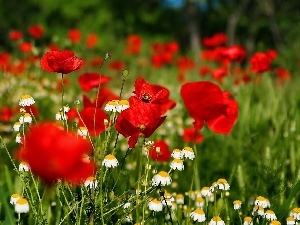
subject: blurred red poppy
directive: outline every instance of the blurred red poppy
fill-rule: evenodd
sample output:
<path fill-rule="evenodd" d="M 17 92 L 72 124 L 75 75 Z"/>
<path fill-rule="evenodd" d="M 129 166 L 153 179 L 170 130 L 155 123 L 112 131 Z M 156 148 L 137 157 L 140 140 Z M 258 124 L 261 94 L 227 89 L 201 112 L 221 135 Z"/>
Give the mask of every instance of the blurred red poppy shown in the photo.
<path fill-rule="evenodd" d="M 212 71 L 212 76 L 213 78 L 221 83 L 222 83 L 224 77 L 227 76 L 228 72 L 227 73 L 227 68 L 221 67 L 219 68 L 217 68 Z"/>
<path fill-rule="evenodd" d="M 92 33 L 88 35 L 86 42 L 86 46 L 89 48 L 95 48 L 96 45 L 98 41 L 98 37 L 97 34 L 93 33 Z"/>
<path fill-rule="evenodd" d="M 40 61 L 40 64 L 43 69 L 49 72 L 54 72 L 58 73 L 67 74 L 74 71 L 79 69 L 82 65 L 83 64 L 83 60 L 74 55 L 73 51 L 67 50 L 64 50 L 60 51 L 50 51 L 44 54 Z"/>
<path fill-rule="evenodd" d="M 195 127 L 186 127 L 188 128 L 184 128 L 182 136 L 183 140 L 186 142 L 201 143 L 203 141 L 204 137 L 201 133 L 200 135 L 198 131 Z"/>
<path fill-rule="evenodd" d="M 275 71 L 279 79 L 284 80 L 291 78 L 291 76 L 290 72 L 283 68 L 276 68 Z"/>
<path fill-rule="evenodd" d="M 230 46 L 226 48 L 222 51 L 222 56 L 225 58 L 229 59 L 231 61 L 236 61 L 240 63 L 243 61 L 247 54 L 246 50 L 241 46 L 239 45 L 233 45 L 235 46 Z"/>
<path fill-rule="evenodd" d="M 238 105 L 234 100 L 230 98 L 229 92 L 222 92 L 218 85 L 215 84 L 208 81 L 202 81 L 200 82 L 196 82 L 188 83 L 184 84 L 181 88 L 181 95 L 183 99 L 185 105 L 191 117 L 195 120 L 194 124 L 195 128 L 199 130 L 203 127 L 205 122 L 213 132 L 224 134 L 229 134 L 237 118 L 238 114 Z"/>
<path fill-rule="evenodd" d="M 278 54 L 275 50 L 271 49 L 270 49 L 266 51 L 266 53 L 271 59 L 272 60 L 276 59 L 278 55 Z"/>
<path fill-rule="evenodd" d="M 171 156 L 171 152 L 166 142 L 167 141 L 161 140 L 159 141 L 155 141 L 152 148 L 149 151 L 149 157 L 153 160 L 161 162 L 167 162 L 170 158 Z M 160 149 L 157 149 L 158 148 Z"/>
<path fill-rule="evenodd" d="M 38 25 L 33 25 L 34 26 L 30 26 L 28 29 L 29 34 L 34 38 L 38 39 L 42 37 L 44 33 L 44 30 L 42 26 Z"/>
<path fill-rule="evenodd" d="M 23 33 L 21 31 L 17 31 L 13 30 L 15 31 L 10 31 L 9 34 L 9 38 L 12 40 L 18 40 L 22 38 L 23 37 Z"/>
<path fill-rule="evenodd" d="M 90 107 L 88 107 L 83 109 L 79 112 L 80 116 L 78 124 L 78 126 L 85 126 L 88 130 L 89 134 L 93 136 L 96 136 L 105 131 L 105 129 L 104 120 L 107 119 L 108 121 L 108 117 L 107 115 L 102 109 L 98 108 Z"/>
<path fill-rule="evenodd" d="M 125 68 L 125 64 L 120 60 L 114 60 L 116 61 L 111 61 L 109 65 L 109 68 L 112 70 L 123 70 Z"/>
<path fill-rule="evenodd" d="M 196 64 L 193 60 L 187 57 L 179 57 L 177 60 L 177 66 L 180 71 L 185 71 L 190 70 L 194 68 Z"/>
<path fill-rule="evenodd" d="M 199 69 L 199 73 L 201 76 L 205 76 L 210 73 L 211 70 L 209 66 L 201 66 Z"/>
<path fill-rule="evenodd" d="M 0 53 L 0 69 L 3 69 L 1 70 L 6 71 L 9 66 L 11 57 L 9 53 L 7 52 L 4 52 Z"/>
<path fill-rule="evenodd" d="M 85 162 L 82 155 L 91 153 L 91 147 L 88 141 L 80 137 L 75 133 L 67 132 L 61 127 L 53 123 L 47 122 L 32 126 L 30 130 L 26 135 L 26 145 L 16 153 L 16 157 L 20 160 L 28 162 L 29 165 L 33 173 L 40 177 L 46 184 L 51 184 L 55 182 L 59 179 L 75 184 L 81 184 L 88 176 L 93 176 L 96 168 L 94 162 Z"/>
<path fill-rule="evenodd" d="M 72 29 L 68 31 L 68 36 L 72 43 L 76 44 L 80 42 L 81 38 L 81 32 L 77 29 Z"/>
<path fill-rule="evenodd" d="M 22 42 L 24 43 L 20 43 L 18 47 L 19 47 L 19 50 L 26 53 L 31 52 L 32 48 L 32 44 L 28 42 Z"/>
<path fill-rule="evenodd" d="M 142 134 L 146 138 L 150 137 L 157 128 L 162 124 L 166 117 L 161 117 L 161 113 L 159 109 L 155 106 L 151 104 L 147 104 L 142 102 L 140 104 L 136 104 L 121 112 L 117 118 L 116 123 L 116 127 L 117 131 L 127 138 L 129 136 L 128 144 L 129 148 L 133 148 L 138 140 L 140 134 Z"/>
<path fill-rule="evenodd" d="M 260 73 L 262 73 L 269 70 L 271 65 L 271 61 L 272 61 L 270 57 L 265 53 L 261 52 L 256 52 L 250 59 L 251 68 L 249 69 L 253 72 Z"/>
<path fill-rule="evenodd" d="M 203 38 L 202 43 L 205 47 L 212 48 L 222 45 L 226 44 L 227 40 L 227 35 L 223 33 L 217 33 L 211 36 L 212 37 L 207 37 Z"/>
<path fill-rule="evenodd" d="M 159 107 L 161 108 L 161 114 L 163 114 L 168 110 L 174 107 L 175 107 L 176 103 L 175 101 L 169 99 L 169 97 L 170 93 L 168 89 L 159 85 L 154 85 L 149 83 L 145 80 L 142 78 L 138 78 L 135 82 L 135 88 L 133 92 L 135 96 L 130 97 L 129 101 L 132 101 L 133 98 L 136 98 L 143 102 L 148 103 L 154 104 Z"/>
<path fill-rule="evenodd" d="M 129 35 L 126 40 L 127 41 L 127 45 L 125 49 L 125 53 L 128 54 L 139 54 L 140 52 L 142 41 L 141 37 L 138 35 L 132 34 L 134 35 Z"/>
<path fill-rule="evenodd" d="M 83 91 L 89 92 L 94 88 L 98 88 L 100 84 L 101 86 L 107 83 L 111 80 L 111 78 L 104 75 L 101 75 L 97 73 L 84 73 L 78 77 L 78 80 L 79 84 Z"/>
<path fill-rule="evenodd" d="M 14 114 L 12 109 L 10 107 L 6 106 L 2 107 L 0 109 L 0 121 L 2 122 L 6 122 L 10 121 L 13 117 Z"/>

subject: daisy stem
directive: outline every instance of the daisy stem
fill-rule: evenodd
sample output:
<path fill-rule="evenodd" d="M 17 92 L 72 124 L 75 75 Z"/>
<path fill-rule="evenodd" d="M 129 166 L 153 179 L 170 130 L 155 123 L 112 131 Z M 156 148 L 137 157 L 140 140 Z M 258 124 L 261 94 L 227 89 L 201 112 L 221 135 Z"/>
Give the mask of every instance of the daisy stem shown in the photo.
<path fill-rule="evenodd" d="M 62 72 L 61 77 L 62 93 L 61 98 L 61 102 L 62 108 L 61 106 L 62 110 L 63 118 L 62 120 L 65 126 L 66 126 L 66 130 L 68 131 L 68 125 L 66 115 L 64 108 L 64 75 Z"/>
<path fill-rule="evenodd" d="M 240 222 L 241 225 L 243 225 L 242 219 L 241 216 L 239 208 L 238 210 L 237 210 Z"/>
<path fill-rule="evenodd" d="M 35 188 L 36 190 L 39 202 L 41 215 L 43 218 L 43 211 L 42 200 L 39 193 L 38 186 L 35 180 L 31 171 L 30 169 L 30 174 Z"/>

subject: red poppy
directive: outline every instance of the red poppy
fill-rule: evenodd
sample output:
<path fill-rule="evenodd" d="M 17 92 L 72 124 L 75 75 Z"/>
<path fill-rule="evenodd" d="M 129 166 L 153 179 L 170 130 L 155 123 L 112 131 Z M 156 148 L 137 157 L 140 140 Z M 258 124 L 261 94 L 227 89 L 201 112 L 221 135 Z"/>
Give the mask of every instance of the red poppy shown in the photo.
<path fill-rule="evenodd" d="M 22 38 L 23 37 L 23 33 L 20 31 L 10 31 L 9 34 L 9 38 L 12 40 L 18 40 Z"/>
<path fill-rule="evenodd" d="M 202 43 L 205 47 L 212 48 L 222 45 L 226 44 L 227 40 L 227 35 L 223 33 L 217 33 L 211 36 L 212 37 L 207 37 L 203 38 Z"/>
<path fill-rule="evenodd" d="M 229 59 L 231 61 L 236 61 L 240 63 L 243 61 L 247 54 L 246 50 L 241 46 L 239 45 L 233 45 L 235 46 L 230 46 L 224 49 L 222 53 L 223 57 Z"/>
<path fill-rule="evenodd" d="M 183 132 L 182 137 L 185 142 L 192 142 L 197 143 L 197 144 L 202 142 L 204 138 L 205 137 L 201 134 L 199 134 L 198 130 L 194 127 L 188 127 L 183 130 Z"/>
<path fill-rule="evenodd" d="M 60 49 L 60 48 L 57 44 L 51 43 L 47 46 L 47 49 L 50 51 L 59 51 Z"/>
<path fill-rule="evenodd" d="M 135 96 L 130 97 L 129 101 L 132 101 L 133 98 L 136 98 L 143 102 L 148 103 L 154 104 L 159 107 L 161 108 L 161 114 L 163 114 L 168 110 L 172 108 L 176 105 L 175 101 L 170 100 L 169 97 L 170 93 L 168 89 L 159 85 L 154 85 L 149 83 L 142 78 L 138 78 L 135 82 L 135 88 L 133 92 Z"/>
<path fill-rule="evenodd" d="M 99 57 L 95 57 L 97 58 L 93 58 L 89 63 L 89 65 L 93 67 L 97 67 L 101 65 L 103 63 L 103 59 Z"/>
<path fill-rule="evenodd" d="M 222 68 L 217 68 L 212 71 L 212 77 L 216 80 L 222 83 L 224 77 L 227 76 L 228 73 L 227 68 L 221 67 Z"/>
<path fill-rule="evenodd" d="M 191 59 L 187 57 L 179 57 L 177 60 L 177 66 L 180 71 L 185 71 L 193 69 L 195 66 L 195 62 Z"/>
<path fill-rule="evenodd" d="M 211 70 L 209 66 L 201 66 L 199 69 L 199 73 L 201 76 L 205 76 L 210 73 Z"/>
<path fill-rule="evenodd" d="M 34 26 L 30 26 L 28 30 L 29 34 L 34 38 L 38 39 L 42 37 L 44 33 L 44 30 L 42 26 L 38 25 L 32 25 Z"/>
<path fill-rule="evenodd" d="M 222 92 L 218 85 L 207 81 L 200 81 L 202 82 L 185 83 L 181 88 L 181 95 L 183 99 L 185 105 L 191 117 L 195 120 L 194 124 L 195 128 L 199 130 L 203 127 L 205 122 L 211 130 L 217 133 L 226 134 L 230 133 L 237 118 L 238 114 L 238 106 L 236 102 L 229 97 L 229 92 Z"/>
<path fill-rule="evenodd" d="M 18 47 L 19 47 L 20 51 L 25 52 L 26 53 L 31 52 L 32 48 L 32 44 L 28 42 L 22 42 L 24 43 L 20 43 Z"/>
<path fill-rule="evenodd" d="M 123 70 L 125 68 L 125 64 L 120 60 L 117 60 L 110 62 L 109 67 L 111 70 Z"/>
<path fill-rule="evenodd" d="M 163 58 L 161 54 L 154 54 L 153 56 L 152 54 L 151 60 L 152 66 L 155 68 L 160 68 L 162 67 L 164 62 Z"/>
<path fill-rule="evenodd" d="M 72 29 L 68 31 L 68 36 L 72 43 L 76 44 L 80 42 L 81 36 L 81 32 L 77 29 Z"/>
<path fill-rule="evenodd" d="M 152 148 L 149 151 L 149 157 L 153 160 L 161 162 L 166 162 L 170 159 L 171 155 L 171 151 L 169 149 L 168 145 L 165 140 L 161 140 L 159 141 L 155 141 Z M 157 149 L 158 148 L 160 149 Z"/>
<path fill-rule="evenodd" d="M 3 69 L 1 70 L 6 71 L 9 66 L 11 57 L 9 53 L 7 52 L 4 52 L 0 53 L 0 69 Z"/>
<path fill-rule="evenodd" d="M 260 73 L 262 73 L 269 70 L 271 65 L 271 58 L 265 53 L 260 52 L 256 52 L 250 59 L 251 68 L 249 69 L 253 72 Z"/>
<path fill-rule="evenodd" d="M 97 44 L 98 38 L 97 34 L 93 33 L 92 33 L 88 35 L 86 42 L 86 46 L 89 48 L 95 48 L 96 44 Z"/>
<path fill-rule="evenodd" d="M 129 136 L 128 144 L 129 148 L 133 148 L 138 140 L 140 134 L 146 138 L 150 137 L 157 128 L 162 124 L 166 117 L 161 117 L 161 113 L 159 109 L 155 106 L 151 104 L 147 104 L 140 101 L 140 104 L 130 105 L 129 108 L 121 112 L 117 118 L 116 123 L 116 127 L 117 131 L 127 138 Z"/>
<path fill-rule="evenodd" d="M 271 59 L 272 60 L 276 59 L 278 55 L 278 54 L 275 50 L 271 49 L 270 49 L 266 51 L 266 53 Z"/>
<path fill-rule="evenodd" d="M 89 92 L 94 88 L 98 88 L 100 86 L 98 85 L 103 85 L 110 81 L 112 79 L 104 75 L 101 75 L 97 73 L 84 73 L 78 77 L 78 80 L 79 84 L 84 91 Z"/>
<path fill-rule="evenodd" d="M 283 68 L 276 68 L 275 71 L 279 79 L 284 80 L 291 78 L 291 76 L 290 72 Z"/>
<path fill-rule="evenodd" d="M 128 54 L 139 54 L 140 52 L 142 41 L 141 37 L 137 35 L 129 35 L 126 40 L 127 41 L 127 45 L 125 49 L 125 53 Z"/>
<path fill-rule="evenodd" d="M 179 46 L 177 42 L 173 41 L 172 42 L 166 43 L 164 46 L 164 50 L 173 54 L 179 51 Z"/>
<path fill-rule="evenodd" d="M 13 111 L 10 107 L 6 106 L 2 107 L 0 109 L 0 121 L 2 122 L 6 122 L 10 121 L 13 117 Z"/>
<path fill-rule="evenodd" d="M 79 114 L 80 114 L 80 119 L 78 125 L 79 126 L 86 126 L 90 135 L 95 136 L 96 136 L 105 131 L 104 120 L 107 119 L 108 121 L 108 117 L 106 113 L 101 109 L 99 108 L 89 107 L 81 110 Z"/>
<path fill-rule="evenodd" d="M 43 55 L 43 56 L 40 61 L 40 64 L 43 69 L 49 72 L 54 72 L 58 73 L 67 74 L 74 71 L 79 69 L 82 65 L 83 64 L 83 60 L 74 55 L 73 51 L 67 50 L 63 50 L 61 51 L 50 51 Z"/>
<path fill-rule="evenodd" d="M 60 179 L 75 184 L 79 184 L 88 177 L 93 175 L 95 171 L 95 166 L 93 162 L 86 163 L 83 159 L 83 154 L 91 154 L 91 147 L 88 141 L 80 137 L 75 133 L 67 132 L 61 127 L 53 123 L 48 122 L 35 125 L 31 128 L 25 139 L 26 145 L 17 152 L 16 156 L 21 160 L 27 161 L 33 173 L 40 177 L 46 184 L 51 184 Z"/>

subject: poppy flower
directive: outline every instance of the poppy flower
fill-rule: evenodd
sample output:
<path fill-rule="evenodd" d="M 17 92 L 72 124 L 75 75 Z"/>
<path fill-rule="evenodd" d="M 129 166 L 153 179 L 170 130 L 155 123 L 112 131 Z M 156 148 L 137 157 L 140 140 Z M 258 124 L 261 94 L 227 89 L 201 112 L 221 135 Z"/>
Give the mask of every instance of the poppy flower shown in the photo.
<path fill-rule="evenodd" d="M 161 162 L 166 162 L 170 159 L 171 155 L 172 152 L 170 150 L 166 142 L 167 141 L 161 140 L 159 141 L 155 141 L 152 148 L 149 151 L 149 157 L 153 160 Z"/>
<path fill-rule="evenodd" d="M 128 144 L 130 149 L 134 147 L 138 139 L 141 134 L 146 138 L 150 137 L 157 128 L 162 124 L 166 117 L 161 117 L 160 109 L 155 106 L 151 104 L 147 104 L 142 102 L 140 104 L 130 105 L 130 107 L 121 112 L 117 118 L 116 123 L 116 127 L 117 131 L 121 133 L 125 138 L 129 137 Z"/>
<path fill-rule="evenodd" d="M 154 85 L 149 83 L 145 80 L 142 78 L 137 78 L 134 86 L 135 88 L 133 92 L 135 96 L 130 97 L 129 101 L 131 101 L 131 99 L 136 98 L 146 103 L 149 103 L 154 104 L 160 107 L 161 109 L 161 114 L 163 114 L 168 110 L 172 108 L 176 105 L 175 101 L 170 100 L 169 97 L 170 93 L 168 89 L 159 85 Z"/>
<path fill-rule="evenodd" d="M 22 42 L 24 43 L 20 43 L 18 47 L 19 47 L 19 50 L 26 53 L 31 52 L 32 48 L 32 44 L 28 42 Z"/>
<path fill-rule="evenodd" d="M 211 70 L 209 66 L 201 66 L 199 69 L 199 73 L 201 76 L 205 76 L 210 73 Z"/>
<path fill-rule="evenodd" d="M 249 69 L 253 72 L 260 73 L 262 73 L 269 70 L 271 65 L 271 61 L 272 61 L 270 57 L 265 53 L 261 52 L 256 52 L 250 59 L 251 68 Z"/>
<path fill-rule="evenodd" d="M 123 70 L 125 68 L 125 64 L 120 60 L 117 60 L 110 62 L 109 67 L 111 70 Z"/>
<path fill-rule="evenodd" d="M 223 57 L 229 59 L 231 61 L 236 61 L 240 63 L 243 61 L 247 54 L 246 50 L 241 46 L 237 45 L 233 45 L 235 46 L 230 46 L 224 49 L 222 53 Z"/>
<path fill-rule="evenodd" d="M 277 75 L 280 80 L 285 80 L 291 78 L 291 76 L 290 72 L 283 68 L 276 68 L 275 71 Z"/>
<path fill-rule="evenodd" d="M 133 34 L 134 35 L 129 35 L 126 40 L 127 41 L 127 45 L 125 49 L 125 53 L 128 54 L 139 54 L 140 52 L 142 41 L 141 37 L 137 35 Z"/>
<path fill-rule="evenodd" d="M 78 77 L 78 80 L 79 84 L 83 91 L 89 92 L 90 91 L 94 88 L 98 88 L 100 86 L 98 85 L 103 85 L 110 81 L 112 79 L 104 75 L 101 75 L 97 73 L 84 73 Z"/>
<path fill-rule="evenodd" d="M 5 122 L 10 121 L 13 117 L 14 114 L 12 109 L 10 107 L 6 106 L 2 107 L 0 109 L 0 120 L 1 122 Z"/>
<path fill-rule="evenodd" d="M 194 124 L 195 128 L 199 130 L 203 127 L 205 122 L 211 130 L 216 133 L 229 134 L 237 118 L 238 114 L 238 107 L 237 103 L 233 100 L 228 92 L 222 92 L 218 85 L 207 81 L 202 81 L 200 82 L 193 82 L 184 84 L 181 88 L 181 96 L 183 100 L 189 114 L 195 120 Z"/>
<path fill-rule="evenodd" d="M 29 34 L 34 38 L 38 39 L 42 37 L 44 32 L 44 30 L 42 26 L 38 25 L 32 25 L 34 26 L 30 26 L 28 29 Z"/>
<path fill-rule="evenodd" d="M 227 40 L 227 35 L 223 33 L 217 33 L 211 36 L 212 37 L 207 37 L 203 38 L 202 43 L 205 47 L 212 48 L 222 45 L 226 44 Z"/>
<path fill-rule="evenodd" d="M 28 163 L 32 172 L 38 176 L 47 184 L 51 184 L 60 179 L 74 184 L 78 184 L 85 180 L 88 177 L 93 175 L 95 170 L 95 166 L 93 162 L 85 162 L 83 159 L 84 154 L 91 154 L 91 147 L 88 141 L 80 137 L 78 137 L 76 133 L 67 132 L 61 127 L 56 124 L 48 122 L 43 123 L 32 126 L 30 130 L 26 135 L 26 145 L 21 149 L 17 151 L 16 156 L 19 159 Z"/>
<path fill-rule="evenodd" d="M 92 33 L 88 35 L 86 42 L 86 46 L 89 48 L 94 48 L 96 46 L 98 39 L 98 38 L 97 34 L 93 33 Z"/>
<path fill-rule="evenodd" d="M 185 71 L 193 69 L 195 66 L 195 62 L 191 59 L 187 57 L 179 57 L 177 60 L 177 66 L 180 71 Z"/>
<path fill-rule="evenodd" d="M 49 72 L 54 72 L 58 73 L 67 74 L 74 71 L 79 69 L 82 65 L 83 64 L 83 60 L 74 55 L 73 51 L 67 50 L 63 50 L 61 51 L 50 51 L 44 54 L 41 59 L 40 62 L 41 67 L 45 70 Z"/>
<path fill-rule="evenodd" d="M 217 68 L 212 71 L 212 76 L 213 78 L 221 83 L 222 83 L 224 77 L 227 76 L 228 73 L 227 68 L 221 67 L 219 68 Z"/>
<path fill-rule="evenodd" d="M 160 68 L 162 67 L 164 62 L 161 54 L 155 54 L 151 56 L 151 62 L 153 67 L 156 68 Z"/>
<path fill-rule="evenodd" d="M 9 39 L 11 40 L 15 40 L 13 41 L 21 39 L 23 37 L 23 33 L 21 31 L 17 31 L 13 30 L 15 31 L 10 31 L 9 34 Z"/>
<path fill-rule="evenodd" d="M 76 44 L 80 42 L 81 36 L 81 32 L 79 30 L 75 29 L 72 29 L 68 31 L 68 36 L 72 43 Z"/>
<path fill-rule="evenodd" d="M 104 122 L 105 118 L 107 120 L 109 119 L 106 113 L 101 109 L 99 108 L 89 107 L 83 109 L 79 112 L 80 116 L 80 121 L 79 119 L 78 125 L 79 127 L 84 126 L 88 129 L 89 134 L 93 136 L 96 136 L 105 131 L 105 127 Z"/>
<path fill-rule="evenodd" d="M 203 141 L 204 137 L 203 135 L 198 133 L 197 129 L 194 127 L 188 127 L 183 130 L 183 132 L 182 137 L 185 142 L 189 142 L 200 143 Z"/>

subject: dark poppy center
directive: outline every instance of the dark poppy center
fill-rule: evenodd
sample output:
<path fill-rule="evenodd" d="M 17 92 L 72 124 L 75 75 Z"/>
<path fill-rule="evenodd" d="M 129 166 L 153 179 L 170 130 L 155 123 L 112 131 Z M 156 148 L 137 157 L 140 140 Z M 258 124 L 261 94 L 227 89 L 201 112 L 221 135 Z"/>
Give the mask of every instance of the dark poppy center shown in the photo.
<path fill-rule="evenodd" d="M 141 124 L 137 126 L 139 127 L 138 128 L 142 131 L 147 127 L 143 124 Z"/>
<path fill-rule="evenodd" d="M 141 98 L 141 100 L 147 103 L 149 103 L 151 100 L 152 96 L 148 93 L 144 93 Z"/>

